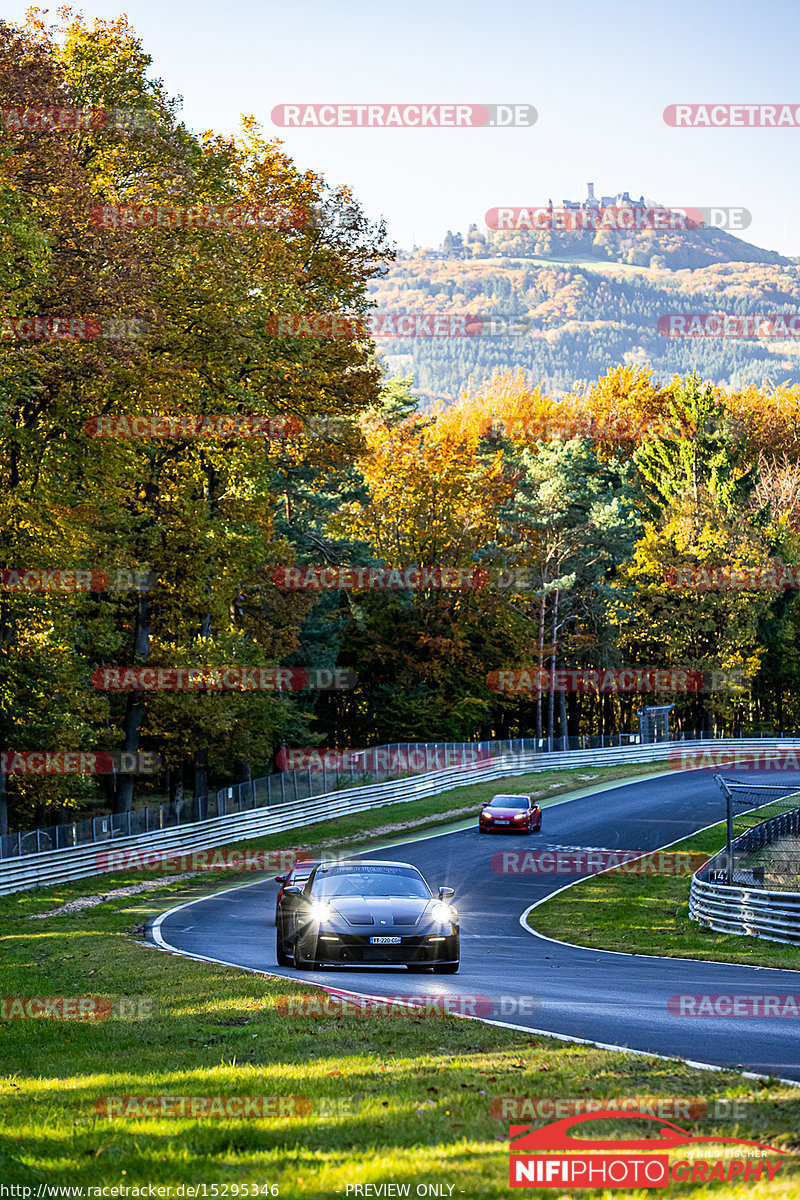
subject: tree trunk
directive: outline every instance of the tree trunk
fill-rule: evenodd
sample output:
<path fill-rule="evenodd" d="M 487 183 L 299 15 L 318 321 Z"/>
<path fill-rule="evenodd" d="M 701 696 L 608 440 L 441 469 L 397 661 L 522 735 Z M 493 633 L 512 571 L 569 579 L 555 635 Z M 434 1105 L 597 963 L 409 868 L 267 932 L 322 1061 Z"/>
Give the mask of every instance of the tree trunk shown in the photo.
<path fill-rule="evenodd" d="M 546 605 L 546 594 L 543 590 L 540 607 L 539 636 L 538 669 L 541 670 L 543 666 L 544 654 L 543 648 L 544 643 Z M 543 736 L 543 722 L 542 699 L 541 689 L 537 690 L 536 707 L 536 738 L 540 740 Z M 544 590 L 544 578 L 543 580 L 543 588 Z"/>
<path fill-rule="evenodd" d="M 558 621 L 558 614 L 560 594 L 560 589 L 555 589 L 552 619 L 552 652 L 550 660 L 550 685 L 548 705 L 548 726 L 550 739 L 554 738 L 554 713 L 555 693 L 553 685 L 555 675 L 557 651 Z"/>
<path fill-rule="evenodd" d="M 148 593 L 142 592 L 138 594 L 138 601 L 134 642 L 133 665 L 137 666 L 148 661 L 152 614 Z M 139 748 L 139 736 L 145 709 L 143 692 L 135 691 L 128 695 L 123 726 L 124 741 L 122 749 L 126 752 L 136 753 Z M 134 776 L 129 774 L 121 774 L 117 777 L 114 809 L 116 813 L 130 811 L 134 792 Z"/>
<path fill-rule="evenodd" d="M 194 758 L 194 785 L 193 796 L 196 801 L 208 795 L 208 749 L 204 748 L 196 750 Z"/>

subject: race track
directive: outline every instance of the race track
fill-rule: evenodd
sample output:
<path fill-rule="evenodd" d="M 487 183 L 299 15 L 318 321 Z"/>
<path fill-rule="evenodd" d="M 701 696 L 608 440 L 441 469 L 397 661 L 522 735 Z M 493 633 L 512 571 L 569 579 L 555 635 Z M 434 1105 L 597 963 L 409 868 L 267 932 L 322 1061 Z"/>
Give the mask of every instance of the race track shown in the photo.
<path fill-rule="evenodd" d="M 462 932 L 462 962 L 458 975 L 411 974 L 404 968 L 347 968 L 303 973 L 276 967 L 273 915 L 277 885 L 270 879 L 239 886 L 170 911 L 155 922 L 150 936 L 170 949 L 301 981 L 374 996 L 395 996 L 412 994 L 492 997 L 495 1005 L 492 1019 L 537 1031 L 800 1081 L 800 1018 L 755 1016 L 693 1017 L 670 1013 L 667 999 L 678 994 L 719 994 L 745 996 L 800 994 L 800 976 L 797 972 L 600 952 L 557 943 L 533 934 L 519 920 L 532 904 L 569 883 L 575 876 L 499 874 L 492 869 L 491 858 L 500 850 L 541 850 L 557 846 L 653 851 L 724 818 L 724 801 L 710 771 L 692 771 L 632 783 L 544 808 L 542 835 L 479 836 L 476 826 L 456 832 L 428 835 L 360 856 L 408 861 L 418 866 L 433 888 L 445 884 L 455 887 Z M 748 779 L 776 782 L 774 773 L 747 772 Z M 560 935 L 568 942 L 569 928 Z"/>

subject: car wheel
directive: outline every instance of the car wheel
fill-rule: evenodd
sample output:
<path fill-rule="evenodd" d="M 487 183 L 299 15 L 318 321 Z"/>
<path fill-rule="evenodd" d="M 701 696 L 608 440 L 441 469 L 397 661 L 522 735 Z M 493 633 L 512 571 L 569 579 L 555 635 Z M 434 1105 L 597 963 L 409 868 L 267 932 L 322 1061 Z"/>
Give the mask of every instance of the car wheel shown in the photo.
<path fill-rule="evenodd" d="M 294 965 L 297 970 L 315 970 L 319 969 L 319 965 L 315 959 L 306 959 L 299 951 L 297 945 L 298 940 L 296 936 L 294 943 Z"/>
<path fill-rule="evenodd" d="M 529 837 L 532 832 L 532 828 L 530 824 L 530 822 L 524 831 Z"/>
<path fill-rule="evenodd" d="M 278 925 L 276 932 L 276 953 L 277 965 L 285 967 L 291 965 L 291 959 L 287 952 L 286 952 L 282 926 Z"/>
<path fill-rule="evenodd" d="M 488 833 L 488 831 L 485 827 L 479 826 L 479 833 L 484 834 Z"/>
<path fill-rule="evenodd" d="M 452 963 L 435 964 L 433 968 L 435 974 L 453 974 L 458 972 L 460 964 L 460 962 Z"/>

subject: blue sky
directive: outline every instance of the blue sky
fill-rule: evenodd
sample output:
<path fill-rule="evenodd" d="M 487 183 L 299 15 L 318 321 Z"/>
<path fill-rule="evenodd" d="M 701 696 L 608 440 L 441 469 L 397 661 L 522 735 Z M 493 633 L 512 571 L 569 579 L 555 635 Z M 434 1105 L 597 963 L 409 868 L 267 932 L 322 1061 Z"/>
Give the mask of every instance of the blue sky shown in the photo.
<path fill-rule="evenodd" d="M 663 108 L 675 102 L 800 104 L 800 90 L 795 53 L 800 31 L 800 7 L 775 0 L 672 0 L 668 5 L 600 0 L 507 0 L 502 4 L 464 0 L 406 0 L 398 6 L 362 0 L 229 0 L 222 4 L 205 0 L 95 0 L 75 7 L 89 18 L 128 14 L 169 93 L 184 96 L 182 117 L 191 128 L 235 132 L 241 112 L 256 115 L 267 133 L 281 136 L 298 165 L 321 171 L 332 184 L 349 183 L 370 217 L 386 217 L 391 235 L 401 247 L 438 245 L 447 229 L 465 231 L 472 221 L 482 228 L 486 210 L 497 205 L 535 205 L 583 196 L 589 179 L 600 194 L 626 189 L 673 206 L 743 206 L 754 216 L 746 239 L 788 255 L 800 255 L 798 129 L 670 129 L 662 119 Z M 293 102 L 530 103 L 540 114 L 532 129 L 275 129 L 270 115 L 274 105 Z M 4 5 L 5 20 L 22 21 L 25 5 Z"/>

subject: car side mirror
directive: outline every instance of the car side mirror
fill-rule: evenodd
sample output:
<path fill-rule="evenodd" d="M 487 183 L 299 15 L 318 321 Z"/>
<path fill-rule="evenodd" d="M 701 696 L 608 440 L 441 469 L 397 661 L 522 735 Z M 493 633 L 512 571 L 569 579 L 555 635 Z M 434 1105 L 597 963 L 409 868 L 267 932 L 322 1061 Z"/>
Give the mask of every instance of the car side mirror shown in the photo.
<path fill-rule="evenodd" d="M 451 887 L 440 886 L 438 890 L 438 895 L 440 900 L 450 899 L 455 893 L 455 889 Z"/>
<path fill-rule="evenodd" d="M 294 884 L 284 888 L 283 896 L 303 896 L 303 889 L 298 885 Z"/>
<path fill-rule="evenodd" d="M 278 875 L 274 877 L 275 881 L 280 884 L 284 884 L 286 880 L 286 875 Z"/>

